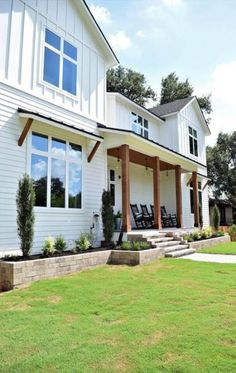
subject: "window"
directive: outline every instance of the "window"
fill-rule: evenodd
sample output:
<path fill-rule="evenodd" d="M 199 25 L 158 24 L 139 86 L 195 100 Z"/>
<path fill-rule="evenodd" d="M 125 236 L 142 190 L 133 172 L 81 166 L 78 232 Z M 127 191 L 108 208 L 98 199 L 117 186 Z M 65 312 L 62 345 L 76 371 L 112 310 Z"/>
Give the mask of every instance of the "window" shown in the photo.
<path fill-rule="evenodd" d="M 109 189 L 111 194 L 112 202 L 112 206 L 115 206 L 115 178 L 116 178 L 115 174 L 115 170 L 110 169 L 109 181 L 110 181 Z"/>
<path fill-rule="evenodd" d="M 198 155 L 198 146 L 197 131 L 191 127 L 189 125 L 189 148 L 190 154 L 191 154 L 197 157 Z"/>
<path fill-rule="evenodd" d="M 132 131 L 133 131 L 138 134 L 146 138 L 148 138 L 148 120 L 147 120 L 136 114 L 132 112 L 131 115 L 131 119 Z"/>
<path fill-rule="evenodd" d="M 191 181 L 190 186 L 190 199 L 191 213 L 194 213 L 194 209 L 193 192 L 193 184 Z M 198 193 L 199 205 L 203 206 L 202 205 L 202 183 L 200 182 L 198 182 Z"/>
<path fill-rule="evenodd" d="M 35 206 L 58 208 L 76 208 L 80 209 L 82 206 L 82 148 L 80 145 L 71 143 L 52 137 L 52 138 L 38 133 L 32 132 L 31 171 L 31 176 L 34 182 L 36 197 Z"/>
<path fill-rule="evenodd" d="M 48 83 L 71 94 L 76 95 L 77 71 L 77 48 L 72 45 L 68 42 L 51 31 L 47 29 L 45 31 L 44 60 L 43 80 Z"/>

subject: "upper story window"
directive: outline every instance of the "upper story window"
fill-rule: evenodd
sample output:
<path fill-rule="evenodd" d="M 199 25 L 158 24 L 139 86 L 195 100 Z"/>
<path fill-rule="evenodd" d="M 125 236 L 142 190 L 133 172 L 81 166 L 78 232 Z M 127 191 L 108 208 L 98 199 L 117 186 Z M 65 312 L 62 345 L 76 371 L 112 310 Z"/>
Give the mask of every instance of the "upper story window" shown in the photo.
<path fill-rule="evenodd" d="M 71 94 L 76 95 L 77 73 L 77 48 L 48 29 L 45 29 L 44 59 L 43 76 L 43 80 L 48 83 Z"/>
<path fill-rule="evenodd" d="M 194 156 L 198 157 L 198 144 L 197 131 L 191 127 L 189 125 L 188 130 L 189 128 L 189 148 L 190 154 L 194 155 Z"/>
<path fill-rule="evenodd" d="M 148 135 L 149 131 L 148 124 L 148 120 L 147 120 L 140 116 L 132 112 L 131 114 L 131 118 L 132 130 L 136 133 L 146 138 L 150 137 Z"/>
<path fill-rule="evenodd" d="M 80 209 L 82 206 L 82 146 L 41 134 L 33 132 L 32 134 L 31 153 L 31 176 L 34 181 L 36 197 L 35 206 L 46 207 L 75 208 Z"/>

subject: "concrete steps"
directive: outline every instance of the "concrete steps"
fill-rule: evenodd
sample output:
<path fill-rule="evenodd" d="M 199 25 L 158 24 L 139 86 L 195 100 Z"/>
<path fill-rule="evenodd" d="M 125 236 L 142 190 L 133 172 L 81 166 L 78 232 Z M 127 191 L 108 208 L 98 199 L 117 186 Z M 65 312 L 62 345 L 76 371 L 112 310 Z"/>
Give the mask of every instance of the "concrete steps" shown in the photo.
<path fill-rule="evenodd" d="M 173 232 L 157 232 L 153 233 L 153 232 L 148 233 L 138 233 L 128 236 L 128 239 L 132 241 L 144 241 L 150 244 L 152 248 L 159 248 L 164 250 L 165 257 L 172 258 L 177 258 L 186 255 L 194 253 L 195 251 L 194 249 L 190 249 L 188 244 L 185 243 L 182 238 L 183 235 L 176 236 Z"/>
<path fill-rule="evenodd" d="M 178 250 L 165 253 L 165 257 L 176 258 L 180 257 L 194 253 L 195 253 L 196 250 L 195 249 L 185 248 L 187 249 L 182 249 Z"/>

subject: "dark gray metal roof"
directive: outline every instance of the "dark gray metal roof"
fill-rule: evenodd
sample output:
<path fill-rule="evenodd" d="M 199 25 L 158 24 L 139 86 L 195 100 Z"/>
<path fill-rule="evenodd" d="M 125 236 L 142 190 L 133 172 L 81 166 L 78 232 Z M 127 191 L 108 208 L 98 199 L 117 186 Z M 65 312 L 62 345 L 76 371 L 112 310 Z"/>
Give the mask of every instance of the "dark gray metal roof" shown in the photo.
<path fill-rule="evenodd" d="M 160 117 L 170 114 L 178 112 L 188 103 L 195 97 L 193 96 L 191 96 L 183 99 L 179 99 L 172 102 L 160 105 L 158 105 L 154 107 L 149 109 L 149 111 Z"/>

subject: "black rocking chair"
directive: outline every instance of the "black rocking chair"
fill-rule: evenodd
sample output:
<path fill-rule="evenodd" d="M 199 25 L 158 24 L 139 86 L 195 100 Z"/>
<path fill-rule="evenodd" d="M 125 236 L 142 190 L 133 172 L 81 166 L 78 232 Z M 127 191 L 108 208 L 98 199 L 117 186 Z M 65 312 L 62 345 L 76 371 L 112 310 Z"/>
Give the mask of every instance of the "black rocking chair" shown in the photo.
<path fill-rule="evenodd" d="M 149 226 L 150 226 L 150 217 L 145 215 L 141 212 L 139 210 L 137 204 L 130 204 L 131 209 L 135 223 L 137 228 L 145 228 Z"/>
<path fill-rule="evenodd" d="M 149 212 L 146 204 L 140 204 L 140 207 L 144 217 L 146 217 L 145 221 L 150 224 L 148 225 L 152 227 L 154 223 L 154 217 L 153 212 Z"/>
<path fill-rule="evenodd" d="M 161 218 L 162 226 L 166 228 L 167 227 L 173 227 L 172 221 L 170 217 L 165 214 L 163 214 L 163 211 L 161 207 Z M 154 215 L 154 205 L 150 205 L 152 211 L 153 217 Z"/>
<path fill-rule="evenodd" d="M 161 215 L 167 220 L 168 220 L 171 227 L 176 227 L 177 225 L 177 219 L 176 214 L 167 214 L 167 212 L 165 206 L 161 206 Z"/>

